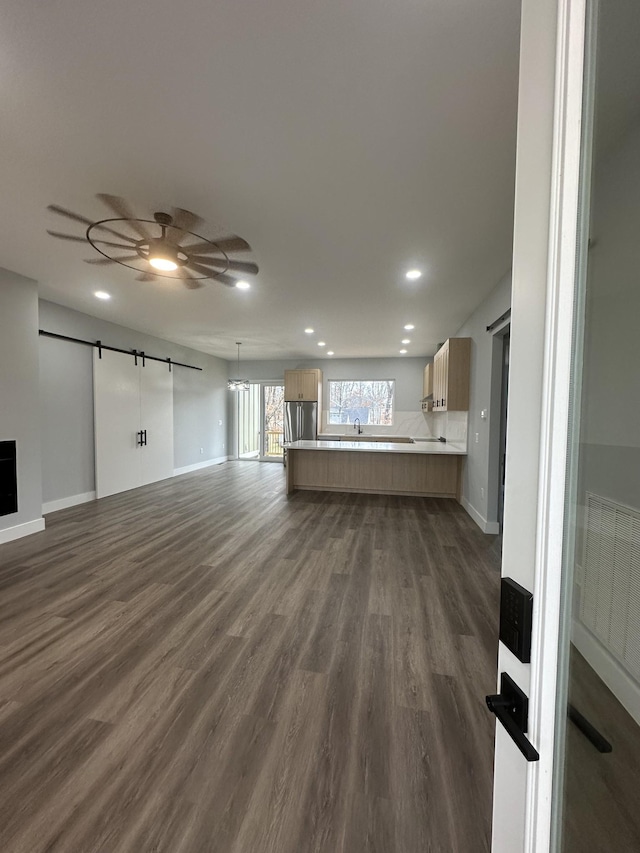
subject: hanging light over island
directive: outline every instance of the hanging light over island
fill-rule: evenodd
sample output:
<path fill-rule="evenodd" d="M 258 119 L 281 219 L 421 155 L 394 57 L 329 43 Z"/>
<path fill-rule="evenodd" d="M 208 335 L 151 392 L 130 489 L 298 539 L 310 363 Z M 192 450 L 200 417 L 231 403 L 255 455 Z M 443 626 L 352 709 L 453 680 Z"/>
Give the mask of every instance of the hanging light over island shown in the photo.
<path fill-rule="evenodd" d="M 246 379 L 240 379 L 240 350 L 241 342 L 235 342 L 238 349 L 237 358 L 237 379 L 228 379 L 228 390 L 237 391 L 245 391 L 249 390 L 249 381 Z"/>

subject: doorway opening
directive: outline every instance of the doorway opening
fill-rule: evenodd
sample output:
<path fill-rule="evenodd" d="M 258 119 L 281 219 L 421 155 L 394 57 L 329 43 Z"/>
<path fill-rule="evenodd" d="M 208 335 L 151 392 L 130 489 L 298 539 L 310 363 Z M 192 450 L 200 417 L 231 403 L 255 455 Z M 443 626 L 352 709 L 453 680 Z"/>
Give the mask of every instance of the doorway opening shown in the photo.
<path fill-rule="evenodd" d="M 489 450 L 489 468 L 487 506 L 487 521 L 495 523 L 497 532 L 501 537 L 503 526 L 506 446 L 510 340 L 510 324 L 508 319 L 505 324 L 493 332 L 490 425 Z"/>
<path fill-rule="evenodd" d="M 283 457 L 284 423 L 284 384 L 275 382 L 251 382 L 248 391 L 238 392 L 237 429 L 237 457 L 241 460 L 266 461 L 281 461 Z"/>

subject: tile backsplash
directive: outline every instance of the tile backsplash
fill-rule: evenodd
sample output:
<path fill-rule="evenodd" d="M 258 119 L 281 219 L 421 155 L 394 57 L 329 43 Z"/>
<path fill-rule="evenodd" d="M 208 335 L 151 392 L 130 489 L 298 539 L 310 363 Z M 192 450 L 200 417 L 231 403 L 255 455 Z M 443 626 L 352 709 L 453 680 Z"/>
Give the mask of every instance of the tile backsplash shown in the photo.
<path fill-rule="evenodd" d="M 370 433 L 380 435 L 422 437 L 436 437 L 444 436 L 449 441 L 467 443 L 468 412 L 445 412 L 439 413 L 416 411 L 394 411 L 394 426 L 377 426 L 364 423 L 362 427 L 364 433 Z M 353 424 L 328 424 L 328 411 L 322 411 L 322 433 L 348 435 L 354 432 Z"/>

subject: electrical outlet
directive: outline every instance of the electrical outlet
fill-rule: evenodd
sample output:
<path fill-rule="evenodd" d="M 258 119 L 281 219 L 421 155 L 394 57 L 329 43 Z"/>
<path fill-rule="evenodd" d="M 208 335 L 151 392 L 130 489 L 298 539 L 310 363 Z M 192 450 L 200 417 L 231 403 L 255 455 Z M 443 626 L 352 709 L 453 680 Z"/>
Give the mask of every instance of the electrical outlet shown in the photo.
<path fill-rule="evenodd" d="M 200 454 L 203 454 L 204 452 L 204 448 L 202 447 L 200 447 Z"/>
<path fill-rule="evenodd" d="M 483 498 L 484 500 L 485 495 L 485 491 L 484 487 L 481 487 L 480 491 L 481 493 L 481 498 Z"/>
<path fill-rule="evenodd" d="M 222 426 L 222 421 L 220 418 L 218 421 L 218 426 Z"/>
<path fill-rule="evenodd" d="M 478 444 L 479 442 L 479 433 L 476 432 L 475 435 L 475 443 Z"/>
<path fill-rule="evenodd" d="M 487 418 L 488 413 L 487 409 L 483 409 L 482 411 L 481 409 L 481 419 L 486 420 Z"/>
<path fill-rule="evenodd" d="M 225 449 L 225 445 L 223 442 L 222 447 L 223 451 Z"/>

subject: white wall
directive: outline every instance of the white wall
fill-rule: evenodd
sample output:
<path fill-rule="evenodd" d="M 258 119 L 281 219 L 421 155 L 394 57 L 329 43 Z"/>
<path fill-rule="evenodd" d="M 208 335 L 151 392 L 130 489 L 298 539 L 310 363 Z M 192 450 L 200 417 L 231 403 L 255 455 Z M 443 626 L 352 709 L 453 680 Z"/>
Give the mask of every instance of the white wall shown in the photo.
<path fill-rule="evenodd" d="M 640 122 L 637 122 L 597 166 L 592 199 L 593 218 L 591 235 L 593 246 L 589 251 L 588 295 L 585 334 L 585 359 L 583 377 L 583 404 L 581 446 L 582 489 L 640 509 L 640 364 L 638 341 L 640 312 Z"/>
<path fill-rule="evenodd" d="M 127 349 L 143 350 L 149 354 L 203 367 L 202 372 L 174 366 L 174 468 L 180 469 L 227 456 L 227 362 L 48 302 L 40 301 L 40 329 L 92 341 L 100 339 L 106 344 Z M 93 411 L 92 348 L 40 336 L 40 413 L 42 424 L 42 474 L 45 509 L 61 501 L 91 494 L 95 488 Z"/>
<path fill-rule="evenodd" d="M 486 329 L 511 307 L 511 273 L 508 273 L 456 333 L 454 337 L 471 337 L 471 365 L 470 406 L 468 418 L 468 451 L 462 483 L 462 504 L 485 532 L 498 533 L 496 492 L 497 484 L 492 466 L 496 466 L 495 443 L 490 440 L 499 436 L 499 394 L 501 382 L 501 347 L 494 347 L 494 335 Z M 436 413 L 433 417 L 437 420 L 447 418 L 446 413 Z M 487 419 L 481 419 L 481 410 L 487 410 Z M 500 363 L 495 365 L 496 357 Z"/>
<path fill-rule="evenodd" d="M 16 440 L 17 447 L 18 512 L 0 518 L 0 542 L 43 529 L 42 508 L 38 395 L 38 321 L 37 282 L 0 268 L 0 440 Z"/>
<path fill-rule="evenodd" d="M 640 315 L 640 290 L 638 273 L 640 264 L 640 123 L 635 123 L 596 166 L 592 194 L 592 247 L 589 253 L 582 397 L 583 401 L 580 443 L 578 501 L 581 507 L 577 518 L 586 519 L 586 491 L 640 510 L 640 381 L 638 335 L 638 319 Z M 640 723 L 640 684 L 622 667 L 601 642 L 578 621 L 581 572 L 576 571 L 573 640 L 578 649 L 631 714 Z M 580 566 L 583 561 L 583 530 L 579 530 L 576 559 Z"/>

